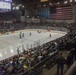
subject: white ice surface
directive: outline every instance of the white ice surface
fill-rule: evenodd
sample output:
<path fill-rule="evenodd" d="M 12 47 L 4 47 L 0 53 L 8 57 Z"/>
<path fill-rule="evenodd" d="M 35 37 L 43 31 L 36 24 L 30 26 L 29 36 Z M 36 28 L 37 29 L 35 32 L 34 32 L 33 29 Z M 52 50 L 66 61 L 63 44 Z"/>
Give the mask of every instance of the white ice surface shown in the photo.
<path fill-rule="evenodd" d="M 19 51 L 22 52 L 23 51 L 22 48 L 22 44 L 25 50 L 29 50 L 27 49 L 35 47 L 37 46 L 48 42 L 63 36 L 66 35 L 66 32 L 56 31 L 46 32 L 42 31 L 42 33 L 37 33 L 37 31 L 31 31 L 33 30 L 29 31 L 22 31 L 24 34 L 24 38 L 20 39 L 19 36 L 20 31 L 16 32 L 12 34 L 6 35 L 1 35 L 0 38 L 0 61 L 12 56 L 16 55 L 17 54 L 17 50 L 19 47 Z M 29 35 L 30 31 L 32 35 L 31 36 Z M 48 36 L 51 34 L 51 37 Z"/>

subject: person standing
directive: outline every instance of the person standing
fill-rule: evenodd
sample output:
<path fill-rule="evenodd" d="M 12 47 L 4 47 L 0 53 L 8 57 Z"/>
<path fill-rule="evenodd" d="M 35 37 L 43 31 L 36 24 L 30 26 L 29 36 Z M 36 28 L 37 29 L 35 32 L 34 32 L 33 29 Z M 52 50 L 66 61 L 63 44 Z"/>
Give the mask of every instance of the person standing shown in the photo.
<path fill-rule="evenodd" d="M 31 32 L 29 34 L 31 37 Z"/>
<path fill-rule="evenodd" d="M 59 53 L 59 56 L 56 61 L 57 65 L 57 75 L 59 75 L 59 72 L 61 69 L 61 74 L 60 75 L 63 75 L 63 71 L 65 59 L 62 53 Z"/>
<path fill-rule="evenodd" d="M 69 50 L 68 55 L 66 60 L 67 68 L 68 70 L 73 63 L 73 56 L 71 52 Z"/>
<path fill-rule="evenodd" d="M 75 39 L 74 47 L 75 51 L 74 49 L 74 55 L 76 61 L 76 41 Z"/>
<path fill-rule="evenodd" d="M 22 37 L 24 37 L 24 33 L 22 33 Z"/>
<path fill-rule="evenodd" d="M 48 36 L 51 37 L 51 34 Z"/>
<path fill-rule="evenodd" d="M 22 32 L 20 32 L 19 37 L 20 35 L 20 39 L 22 39 Z"/>

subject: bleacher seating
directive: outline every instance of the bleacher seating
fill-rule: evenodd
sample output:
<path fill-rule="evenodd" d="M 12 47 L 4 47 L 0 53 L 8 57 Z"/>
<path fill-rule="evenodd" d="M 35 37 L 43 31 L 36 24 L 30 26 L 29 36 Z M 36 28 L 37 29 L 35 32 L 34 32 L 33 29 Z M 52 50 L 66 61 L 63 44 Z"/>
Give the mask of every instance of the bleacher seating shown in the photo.
<path fill-rule="evenodd" d="M 9 20 L 17 19 L 17 17 L 11 12 L 7 12 L 5 13 L 0 13 L 0 19 L 6 21 L 11 21 Z"/>

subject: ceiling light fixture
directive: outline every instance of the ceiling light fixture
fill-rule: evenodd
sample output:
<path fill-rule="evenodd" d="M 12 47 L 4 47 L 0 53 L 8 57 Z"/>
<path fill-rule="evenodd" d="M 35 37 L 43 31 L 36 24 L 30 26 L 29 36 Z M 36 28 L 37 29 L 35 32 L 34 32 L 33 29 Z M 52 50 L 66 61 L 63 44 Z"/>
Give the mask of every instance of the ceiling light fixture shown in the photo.
<path fill-rule="evenodd" d="M 65 1 L 64 4 L 68 3 L 68 1 Z"/>
<path fill-rule="evenodd" d="M 70 0 L 71 3 L 73 0 Z"/>

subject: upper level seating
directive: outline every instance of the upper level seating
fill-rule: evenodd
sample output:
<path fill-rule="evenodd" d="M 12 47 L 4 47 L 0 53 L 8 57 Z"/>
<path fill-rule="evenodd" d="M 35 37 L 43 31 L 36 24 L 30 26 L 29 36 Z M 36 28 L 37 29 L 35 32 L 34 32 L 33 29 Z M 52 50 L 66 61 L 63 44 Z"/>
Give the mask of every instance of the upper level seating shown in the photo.
<path fill-rule="evenodd" d="M 0 20 L 4 20 L 7 21 L 18 18 L 11 12 L 7 12 L 5 13 L 0 13 Z"/>

